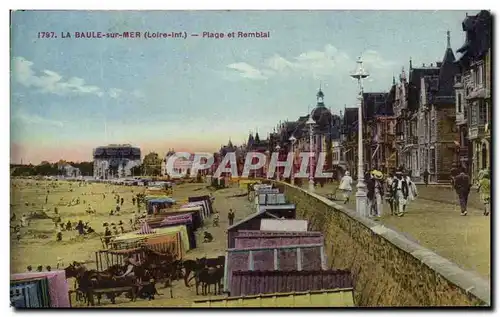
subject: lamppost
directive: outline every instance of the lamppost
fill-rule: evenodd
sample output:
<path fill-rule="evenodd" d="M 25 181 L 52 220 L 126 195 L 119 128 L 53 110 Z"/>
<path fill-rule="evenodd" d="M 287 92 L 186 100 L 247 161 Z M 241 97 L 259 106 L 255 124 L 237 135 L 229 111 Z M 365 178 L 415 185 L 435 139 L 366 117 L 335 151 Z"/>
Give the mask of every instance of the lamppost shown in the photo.
<path fill-rule="evenodd" d="M 277 181 L 280 181 L 280 177 L 279 168 L 278 166 L 276 172 L 276 177 Z M 275 148 L 275 149 L 278 154 L 278 159 L 279 161 L 279 156 L 281 147 L 278 144 Z"/>
<path fill-rule="evenodd" d="M 294 178 L 295 173 L 294 168 L 294 157 L 295 153 L 294 150 L 294 146 L 296 139 L 293 135 L 289 138 L 289 140 L 291 143 L 292 161 L 291 171 L 290 182 L 293 186 L 294 184 Z"/>
<path fill-rule="evenodd" d="M 363 69 L 363 63 L 360 56 L 357 61 L 357 66 L 356 71 L 352 74 L 350 76 L 358 81 L 359 92 L 358 99 L 358 149 L 358 179 L 356 197 L 356 210 L 359 215 L 363 216 L 367 216 L 367 196 L 366 185 L 364 181 L 363 142 L 363 129 L 362 124 L 363 120 L 363 114 L 362 110 L 363 102 L 363 79 L 368 77 L 370 75 Z"/>
<path fill-rule="evenodd" d="M 314 192 L 315 187 L 314 186 L 314 178 L 313 159 L 314 155 L 313 148 L 313 127 L 315 123 L 315 122 L 312 118 L 312 112 L 309 116 L 309 118 L 306 123 L 309 127 L 309 153 L 310 151 L 309 160 L 310 169 L 309 174 L 309 190 L 310 192 Z"/>
<path fill-rule="evenodd" d="M 265 171 L 266 179 L 269 179 L 268 170 L 269 172 L 270 156 L 270 151 L 268 150 L 265 151 L 266 158 Z"/>

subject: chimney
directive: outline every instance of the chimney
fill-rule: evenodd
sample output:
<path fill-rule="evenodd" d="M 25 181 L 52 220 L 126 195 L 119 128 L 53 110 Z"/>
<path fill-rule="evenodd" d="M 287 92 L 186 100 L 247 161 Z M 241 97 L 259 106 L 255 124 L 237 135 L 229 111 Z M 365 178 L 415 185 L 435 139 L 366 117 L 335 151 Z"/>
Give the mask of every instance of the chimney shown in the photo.
<path fill-rule="evenodd" d="M 442 62 L 436 62 L 436 67 L 440 68 L 442 66 Z"/>
<path fill-rule="evenodd" d="M 422 67 L 425 67 L 425 63 L 422 63 Z"/>
<path fill-rule="evenodd" d="M 433 67 L 433 63 L 432 64 L 431 62 L 430 67 Z"/>

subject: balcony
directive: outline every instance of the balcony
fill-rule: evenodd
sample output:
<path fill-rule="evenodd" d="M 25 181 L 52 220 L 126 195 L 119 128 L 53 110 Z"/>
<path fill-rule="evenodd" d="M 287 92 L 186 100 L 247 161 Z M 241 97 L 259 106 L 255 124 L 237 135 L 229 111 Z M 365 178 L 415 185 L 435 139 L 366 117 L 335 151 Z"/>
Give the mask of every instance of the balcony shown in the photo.
<path fill-rule="evenodd" d="M 474 139 L 478 138 L 479 134 L 479 128 L 477 127 L 472 127 L 474 128 L 469 128 L 468 134 L 468 138 L 472 140 L 473 139 Z"/>
<path fill-rule="evenodd" d="M 490 92 L 483 86 L 482 85 L 474 88 L 467 94 L 466 99 L 469 100 L 484 99 L 489 97 L 490 96 Z"/>
<path fill-rule="evenodd" d="M 408 140 L 407 144 L 416 145 L 418 144 L 418 136 L 410 136 L 408 139 Z"/>

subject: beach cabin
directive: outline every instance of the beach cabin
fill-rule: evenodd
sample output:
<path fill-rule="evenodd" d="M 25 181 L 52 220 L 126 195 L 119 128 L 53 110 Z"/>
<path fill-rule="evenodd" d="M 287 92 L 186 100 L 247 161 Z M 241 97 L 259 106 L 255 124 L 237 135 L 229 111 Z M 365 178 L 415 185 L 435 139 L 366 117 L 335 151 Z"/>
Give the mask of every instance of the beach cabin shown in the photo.
<path fill-rule="evenodd" d="M 274 231 L 295 232 L 306 232 L 308 229 L 308 220 L 283 219 L 262 219 L 261 224 L 260 231 Z"/>
<path fill-rule="evenodd" d="M 239 230 L 260 230 L 261 223 L 261 219 L 278 219 L 282 218 L 287 219 L 295 219 L 296 213 L 295 207 L 292 209 L 285 209 L 267 210 L 265 209 L 256 213 L 252 214 L 229 227 L 227 230 L 228 248 L 234 248 L 234 239 L 236 235 Z"/>
<path fill-rule="evenodd" d="M 56 308 L 70 307 L 69 288 L 66 278 L 65 271 L 59 269 L 58 271 L 42 272 L 32 272 L 13 274 L 10 277 L 10 300 L 13 307 L 18 308 Z"/>
<path fill-rule="evenodd" d="M 228 308 L 232 307 L 239 308 L 295 308 L 342 307 L 354 307 L 353 289 L 334 289 L 332 290 L 327 290 L 300 292 L 266 294 L 246 296 L 208 299 L 202 299 L 194 301 L 192 307 L 203 308 Z"/>
<path fill-rule="evenodd" d="M 307 271 L 303 270 L 301 271 L 241 271 L 233 272 L 231 283 L 231 296 L 242 296 L 263 294 L 282 293 L 311 291 L 342 289 L 354 289 L 353 279 L 349 270 L 315 270 Z"/>
<path fill-rule="evenodd" d="M 235 239 L 235 248 L 249 248 L 254 247 L 275 246 L 311 244 L 324 244 L 324 235 L 320 232 L 301 232 L 271 231 L 249 230 L 242 230 L 237 232 Z"/>
<path fill-rule="evenodd" d="M 267 211 L 272 213 L 279 212 L 279 211 L 284 212 L 289 211 L 295 214 L 296 206 L 295 204 L 284 204 L 280 205 L 258 205 L 257 208 L 257 212 L 263 212 Z"/>
<path fill-rule="evenodd" d="M 323 243 L 319 244 L 299 245 L 290 245 L 267 247 L 235 248 L 229 248 L 226 252 L 226 261 L 224 271 L 224 291 L 231 294 L 231 281 L 233 272 L 240 271 L 260 271 L 277 270 L 284 271 L 321 270 L 326 269 L 326 260 Z"/>

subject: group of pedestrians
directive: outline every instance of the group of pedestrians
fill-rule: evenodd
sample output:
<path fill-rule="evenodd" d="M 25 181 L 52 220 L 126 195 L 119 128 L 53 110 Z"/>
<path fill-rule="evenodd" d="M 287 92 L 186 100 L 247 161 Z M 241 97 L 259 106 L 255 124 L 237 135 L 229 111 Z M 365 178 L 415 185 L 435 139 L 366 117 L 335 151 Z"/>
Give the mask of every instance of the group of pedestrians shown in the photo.
<path fill-rule="evenodd" d="M 365 175 L 365 180 L 367 192 L 367 207 L 366 216 L 378 218 L 383 215 L 383 196 L 390 207 L 391 215 L 404 216 L 408 206 L 418 195 L 417 186 L 411 178 L 411 172 L 400 166 L 397 171 L 389 173 L 385 178 L 381 171 L 373 170 Z M 462 217 L 467 215 L 467 207 L 469 194 L 472 187 L 472 183 L 464 168 L 451 173 L 452 186 L 458 197 Z M 483 215 L 488 216 L 490 212 L 490 202 L 491 192 L 490 171 L 487 169 L 480 172 L 478 176 L 478 185 L 477 190 L 484 205 Z M 346 171 L 340 182 L 338 189 L 342 191 L 344 204 L 348 203 L 352 194 L 353 180 L 349 171 Z M 426 169 L 423 174 L 423 179 L 427 187 L 429 180 L 429 173 Z"/>
<path fill-rule="evenodd" d="M 383 214 L 384 197 L 389 206 L 391 211 L 391 215 L 396 215 L 400 217 L 404 216 L 408 204 L 415 199 L 418 195 L 417 187 L 410 177 L 411 173 L 401 168 L 394 173 L 390 173 L 385 177 L 381 171 L 375 169 L 365 175 L 365 180 L 367 192 L 367 205 L 366 216 L 380 218 Z M 348 171 L 346 171 L 340 182 L 339 189 L 343 192 L 344 205 L 349 202 L 352 191 L 353 180 Z"/>

